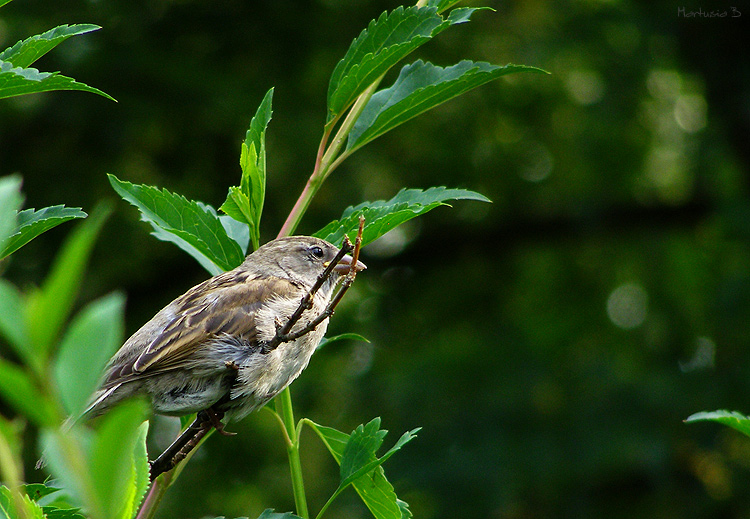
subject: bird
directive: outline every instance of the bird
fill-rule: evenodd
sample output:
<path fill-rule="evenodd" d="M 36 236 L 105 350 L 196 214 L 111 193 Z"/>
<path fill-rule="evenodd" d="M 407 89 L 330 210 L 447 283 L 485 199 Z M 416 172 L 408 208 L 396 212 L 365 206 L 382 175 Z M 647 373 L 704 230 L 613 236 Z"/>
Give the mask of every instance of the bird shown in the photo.
<path fill-rule="evenodd" d="M 197 285 L 175 299 L 156 314 L 127 340 L 106 365 L 100 384 L 82 416 L 92 418 L 102 414 L 120 402 L 136 395 L 146 395 L 155 414 L 182 416 L 209 411 L 217 429 L 221 429 L 219 420 L 236 421 L 264 405 L 296 379 L 308 364 L 328 325 L 328 316 L 315 326 L 313 321 L 324 312 L 330 301 L 336 285 L 347 272 L 364 270 L 366 266 L 348 254 L 341 256 L 337 247 L 321 239 L 305 235 L 274 239 L 255 250 L 235 269 L 221 273 Z M 341 258 L 321 284 L 284 341 L 279 341 L 277 335 L 302 303 L 337 255 Z"/>

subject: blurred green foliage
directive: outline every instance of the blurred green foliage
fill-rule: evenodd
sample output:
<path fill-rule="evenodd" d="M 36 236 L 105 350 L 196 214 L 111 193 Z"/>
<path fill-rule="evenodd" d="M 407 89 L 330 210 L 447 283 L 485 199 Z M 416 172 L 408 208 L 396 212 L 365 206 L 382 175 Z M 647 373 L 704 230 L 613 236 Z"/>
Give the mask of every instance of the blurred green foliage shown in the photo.
<path fill-rule="evenodd" d="M 750 211 L 748 200 L 750 66 L 740 43 L 748 17 L 712 19 L 679 16 L 677 5 L 629 1 L 501 2 L 417 52 L 441 67 L 463 59 L 524 63 L 552 71 L 552 76 L 517 75 L 491 83 L 393 131 L 346 161 L 316 198 L 298 232 L 311 233 L 362 200 L 389 199 L 402 187 L 456 186 L 480 191 L 494 204 L 456 203 L 454 210 L 439 210 L 363 251 L 369 270 L 360 276 L 331 323 L 331 335 L 354 330 L 372 343 L 337 342 L 319 353 L 293 389 L 299 414 L 346 431 L 378 414 L 392 432 L 423 426 L 419 439 L 389 461 L 389 478 L 417 517 L 565 518 L 570 517 L 747 518 L 750 508 L 750 441 L 740 434 L 714 424 L 682 424 L 695 411 L 729 408 L 749 413 Z M 274 118 L 267 133 L 267 187 L 261 241 L 274 237 L 311 170 L 325 112 L 326 81 L 342 53 L 366 22 L 397 4 L 382 1 L 256 2 L 86 2 L 29 0 L 6 5 L 0 15 L 0 49 L 61 23 L 92 22 L 104 29 L 69 41 L 38 62 L 42 70 L 61 70 L 112 95 L 119 103 L 68 91 L 8 99 L 0 103 L 0 175 L 22 174 L 27 208 L 59 204 L 91 210 L 100 198 L 115 198 L 104 173 L 133 182 L 160 186 L 217 205 L 239 176 L 237 157 L 247 124 L 264 93 L 274 85 Z M 292 510 L 285 455 L 270 417 L 262 412 L 237 424 L 238 438 L 212 438 L 194 458 L 161 507 L 175 517 L 259 515 L 265 508 Z M 176 248 L 152 239 L 130 208 L 120 202 L 96 246 L 79 305 L 119 288 L 127 293 L 127 332 L 132 332 L 170 300 L 205 277 L 203 269 Z M 19 286 L 42 281 L 65 233 L 54 229 L 14 254 L 5 275 Z M 318 509 L 337 483 L 325 446 L 306 440 L 303 452 L 309 501 Z M 176 424 L 159 419 L 153 423 L 155 446 L 163 446 L 175 435 Z M 341 517 L 368 517 L 352 494 L 350 508 L 339 506 Z M 35 449 L 27 445 L 27 479 L 34 482 Z M 686 12 L 708 7 L 686 1 Z"/>

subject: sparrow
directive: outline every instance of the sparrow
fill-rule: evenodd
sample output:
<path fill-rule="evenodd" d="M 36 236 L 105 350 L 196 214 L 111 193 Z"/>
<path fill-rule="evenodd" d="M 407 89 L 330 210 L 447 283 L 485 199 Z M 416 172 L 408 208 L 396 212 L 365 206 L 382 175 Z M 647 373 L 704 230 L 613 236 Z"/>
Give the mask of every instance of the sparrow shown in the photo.
<path fill-rule="evenodd" d="M 340 250 L 333 245 L 315 237 L 295 236 L 272 240 L 248 255 L 240 266 L 202 282 L 168 304 L 129 338 L 106 365 L 101 384 L 83 415 L 87 418 L 97 416 L 128 397 L 146 394 L 155 413 L 174 416 L 181 416 L 207 410 L 229 420 L 238 420 L 266 403 L 296 379 L 308 364 L 328 325 L 327 317 L 307 333 L 286 342 L 273 341 L 279 329 L 285 325 Z M 291 330 L 291 335 L 301 331 L 326 309 L 338 281 L 352 269 L 359 272 L 367 267 L 347 254 L 335 266 Z"/>

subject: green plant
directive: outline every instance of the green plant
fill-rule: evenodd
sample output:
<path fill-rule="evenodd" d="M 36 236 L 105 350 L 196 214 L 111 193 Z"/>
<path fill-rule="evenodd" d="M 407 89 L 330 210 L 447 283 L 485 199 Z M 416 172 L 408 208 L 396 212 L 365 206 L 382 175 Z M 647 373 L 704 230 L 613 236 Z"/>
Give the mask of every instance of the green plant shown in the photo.
<path fill-rule="evenodd" d="M 58 90 L 79 90 L 98 94 L 114 101 L 112 97 L 98 89 L 76 81 L 69 77 L 61 75 L 57 72 L 41 72 L 37 69 L 30 66 L 36 61 L 59 44 L 71 37 L 97 30 L 101 27 L 90 24 L 76 24 L 74 25 L 62 25 L 38 35 L 32 36 L 0 52 L 0 98 Z M 12 0 L 0 0 L 1 7 Z"/>
<path fill-rule="evenodd" d="M 60 517 L 81 517 L 73 502 L 84 504 L 90 517 L 132 517 L 148 482 L 148 468 L 145 447 L 147 424 L 143 402 L 133 402 L 117 410 L 94 431 L 80 426 L 60 427 L 65 417 L 79 412 L 97 383 L 98 375 L 111 353 L 122 343 L 124 296 L 119 293 L 110 294 L 88 304 L 69 320 L 91 250 L 109 211 L 103 207 L 98 209 L 71 234 L 59 253 L 50 273 L 42 285 L 23 293 L 7 281 L 0 279 L 0 331 L 20 363 L 0 357 L 0 394 L 19 414 L 38 428 L 49 464 L 70 491 L 65 497 L 53 484 L 20 485 L 23 478 L 20 454 L 20 436 L 25 424 L 20 419 L 10 420 L 0 416 L 0 471 L 7 486 L 0 489 L 0 517 L 36 517 L 53 513 Z M 20 177 L 4 177 L 0 181 L 0 249 L 7 252 L 67 219 L 87 216 L 78 209 L 54 208 L 21 211 Z"/>
<path fill-rule="evenodd" d="M 8 383 L 0 383 L 0 392 L 22 414 L 39 425 L 49 467 L 60 486 L 26 487 L 26 493 L 0 493 L 0 509 L 33 518 L 39 506 L 33 496 L 49 493 L 61 496 L 55 510 L 71 510 L 69 503 L 80 505 L 88 517 L 132 517 L 145 494 L 136 517 L 151 517 L 168 487 L 176 480 L 189 458 L 172 471 L 159 476 L 149 489 L 143 402 L 135 401 L 108 414 L 94 429 L 77 424 L 56 428 L 63 415 L 74 415 L 84 404 L 106 359 L 121 342 L 122 297 L 114 294 L 89 305 L 65 328 L 77 280 L 103 216 L 90 219 L 74 234 L 42 289 L 27 297 L 8 284 L 0 285 L 8 296 L 6 306 L 18 319 L 0 320 L 0 331 L 18 352 L 22 365 L 1 361 Z M 278 235 L 292 235 L 324 181 L 350 155 L 369 142 L 414 117 L 465 92 L 504 75 L 523 71 L 542 72 L 532 67 L 513 65 L 500 66 L 466 61 L 444 68 L 418 60 L 402 67 L 392 86 L 378 89 L 386 73 L 417 48 L 450 27 L 469 21 L 478 8 L 456 8 L 457 0 L 434 0 L 411 7 L 400 7 L 375 19 L 353 42 L 332 73 L 327 98 L 327 110 L 318 152 L 309 179 Z M 258 248 L 266 181 L 266 131 L 272 115 L 272 88 L 261 101 L 240 148 L 241 179 L 218 209 L 153 186 L 132 184 L 109 174 L 111 186 L 121 197 L 136 206 L 158 239 L 174 243 L 197 260 L 211 275 L 236 267 L 251 248 Z M 278 419 L 286 443 L 297 515 L 265 512 L 261 518 L 309 517 L 300 458 L 300 431 L 307 425 L 318 435 L 340 467 L 340 483 L 315 517 L 321 517 L 339 494 L 351 485 L 377 519 L 411 517 L 407 504 L 400 500 L 384 475 L 382 464 L 416 435 L 418 428 L 405 433 L 381 458 L 376 455 L 386 434 L 377 417 L 348 434 L 306 419 L 295 421 L 289 388 L 266 409 Z M 405 222 L 453 200 L 490 201 L 472 190 L 433 187 L 426 189 L 403 189 L 386 201 L 366 202 L 347 208 L 340 217 L 313 234 L 336 244 L 355 235 L 361 215 L 365 218 L 363 246 Z M 20 487 L 16 424 L 4 420 L 1 431 L 6 439 L 0 443 L 0 466 L 12 489 Z M 94 353 L 90 341 L 105 335 L 107 342 Z M 62 309 L 52 308 L 52 302 L 62 302 Z M 42 320 L 50 312 L 55 318 Z M 82 378 L 70 373 L 87 373 Z"/>

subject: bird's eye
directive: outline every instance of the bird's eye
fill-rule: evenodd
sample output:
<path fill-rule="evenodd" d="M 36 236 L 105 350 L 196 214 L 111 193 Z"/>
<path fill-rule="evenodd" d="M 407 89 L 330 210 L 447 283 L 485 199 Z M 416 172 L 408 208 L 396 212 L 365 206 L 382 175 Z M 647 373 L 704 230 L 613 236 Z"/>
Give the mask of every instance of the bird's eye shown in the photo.
<path fill-rule="evenodd" d="M 311 248 L 311 254 L 315 257 L 321 260 L 324 256 L 324 252 L 322 248 L 318 246 L 315 246 Z"/>

